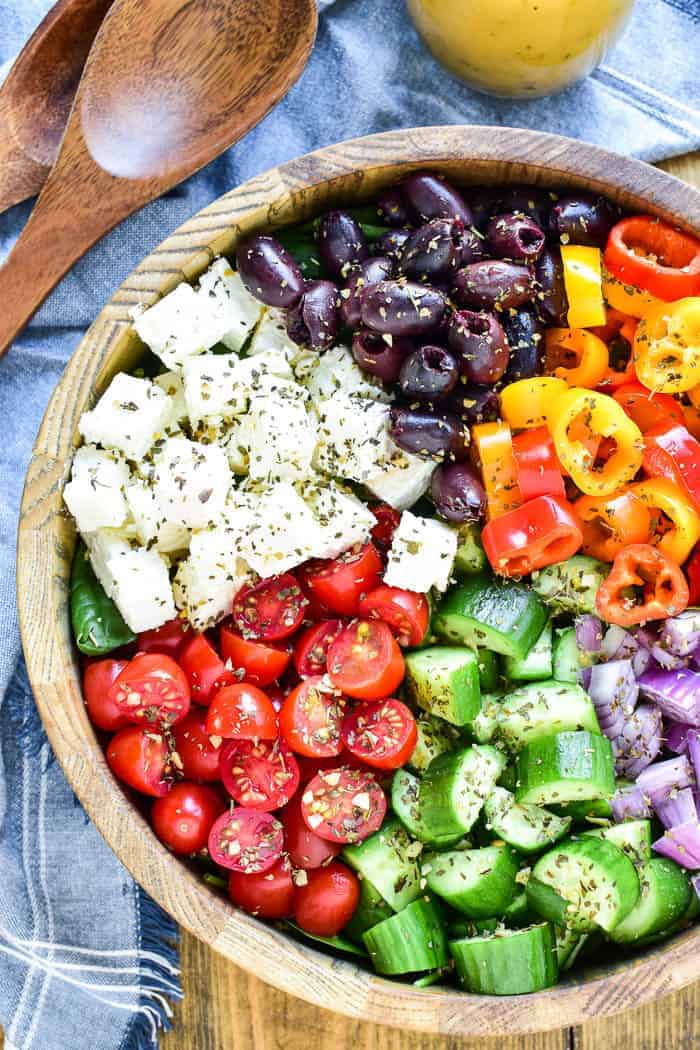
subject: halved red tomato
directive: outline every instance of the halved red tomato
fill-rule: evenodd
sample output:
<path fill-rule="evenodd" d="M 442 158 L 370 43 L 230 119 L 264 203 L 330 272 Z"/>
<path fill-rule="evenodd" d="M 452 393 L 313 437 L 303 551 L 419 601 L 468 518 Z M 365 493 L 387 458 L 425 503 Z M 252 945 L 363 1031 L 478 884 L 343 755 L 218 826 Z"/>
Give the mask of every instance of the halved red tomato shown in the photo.
<path fill-rule="evenodd" d="M 393 540 L 393 535 L 400 522 L 401 513 L 387 503 L 382 503 L 370 508 L 378 523 L 371 529 L 371 537 L 377 548 L 383 553 L 388 552 Z"/>
<path fill-rule="evenodd" d="M 424 640 L 429 624 L 429 607 L 426 595 L 382 584 L 360 600 L 358 614 L 365 619 L 378 619 L 389 625 L 401 646 L 417 646 Z"/>
<path fill-rule="evenodd" d="M 337 618 L 323 621 L 307 628 L 301 633 L 296 642 L 294 650 L 294 662 L 298 675 L 303 678 L 324 674 L 326 670 L 327 654 L 329 647 L 343 628 L 343 622 Z"/>
<path fill-rule="evenodd" d="M 245 874 L 257 874 L 271 870 L 282 854 L 284 846 L 283 829 L 281 823 L 269 813 L 239 806 L 221 815 L 214 824 L 209 835 L 208 847 L 211 858 L 222 867 Z"/>
<path fill-rule="evenodd" d="M 384 622 L 372 620 L 358 620 L 347 626 L 331 646 L 328 655 L 328 673 L 332 682 L 343 694 L 357 699 L 372 700 L 387 697 L 397 689 L 404 677 L 404 659 L 391 631 Z"/>
<path fill-rule="evenodd" d="M 232 739 L 252 739 L 273 740 L 278 736 L 277 716 L 272 703 L 267 695 L 255 686 L 245 683 L 226 686 L 217 692 L 207 712 L 206 729 L 210 736 Z"/>
<path fill-rule="evenodd" d="M 376 587 L 380 582 L 383 565 L 380 555 L 371 542 L 364 545 L 357 545 L 336 559 L 328 561 L 317 560 L 309 562 L 298 571 L 304 586 L 314 597 L 320 603 L 333 613 L 345 616 L 353 616 L 357 614 L 358 604 L 361 597 Z"/>
<path fill-rule="evenodd" d="M 286 804 L 295 792 L 299 784 L 299 771 L 295 758 L 284 740 L 279 739 L 273 742 L 266 741 L 232 740 L 223 746 L 220 758 L 220 776 L 226 790 L 240 805 L 263 811 L 275 810 Z"/>
<path fill-rule="evenodd" d="M 186 620 L 177 617 L 160 627 L 139 634 L 137 643 L 139 652 L 162 653 L 176 659 L 184 644 L 194 636 L 195 632 Z"/>
<path fill-rule="evenodd" d="M 384 770 L 397 769 L 409 760 L 417 742 L 417 730 L 415 718 L 407 706 L 397 699 L 390 698 L 385 700 L 358 703 L 343 719 L 341 730 L 342 741 L 349 752 L 368 765 Z"/>
<path fill-rule="evenodd" d="M 290 693 L 284 703 L 279 716 L 280 731 L 293 751 L 309 757 L 328 757 L 338 755 L 343 747 L 340 735 L 340 727 L 344 711 L 344 698 L 336 692 L 329 688 L 324 676 L 316 676 L 305 680 Z"/>
<path fill-rule="evenodd" d="M 181 782 L 174 785 L 167 795 L 156 800 L 151 811 L 151 820 L 153 829 L 160 840 L 174 852 L 179 855 L 188 855 L 199 851 L 206 847 L 210 831 L 216 819 L 228 808 L 219 792 L 208 786 L 189 782 Z"/>
<path fill-rule="evenodd" d="M 339 853 L 342 848 L 341 843 L 332 843 L 322 838 L 309 829 L 303 818 L 301 808 L 301 796 L 298 792 L 278 815 L 285 829 L 285 846 L 291 862 L 294 867 L 307 870 L 317 868 Z"/>
<path fill-rule="evenodd" d="M 130 720 L 116 703 L 109 693 L 111 685 L 128 664 L 127 660 L 105 659 L 87 661 L 83 674 L 83 693 L 86 706 L 91 722 L 100 729 L 113 732 L 130 724 Z"/>
<path fill-rule="evenodd" d="M 360 842 L 379 829 L 385 816 L 387 806 L 386 797 L 373 773 L 342 767 L 338 769 L 319 772 L 306 786 L 301 797 L 301 810 L 304 821 L 309 829 L 322 838 L 335 843 L 351 843 Z"/>
<path fill-rule="evenodd" d="M 229 684 L 233 684 L 239 680 L 233 672 L 226 668 L 223 661 L 205 634 L 197 634 L 183 648 L 179 657 L 179 663 L 189 680 L 192 700 L 199 705 L 208 706 L 218 690 Z"/>
<path fill-rule="evenodd" d="M 130 721 L 166 727 L 171 726 L 185 717 L 190 707 L 190 687 L 185 674 L 172 658 L 160 653 L 140 653 L 133 658 L 120 673 L 109 688 L 109 698 Z"/>
<path fill-rule="evenodd" d="M 165 737 L 149 728 L 132 725 L 120 730 L 113 736 L 106 749 L 106 761 L 116 777 L 134 789 L 148 796 L 159 797 L 166 796 L 171 787 L 169 752 Z"/>
<path fill-rule="evenodd" d="M 181 769 L 183 776 L 190 780 L 210 782 L 219 780 L 219 760 L 222 742 L 213 743 L 206 729 L 206 710 L 194 707 L 184 719 L 173 728 L 174 749 L 173 764 Z"/>
<path fill-rule="evenodd" d="M 269 920 L 289 918 L 293 913 L 295 890 L 289 857 L 282 855 L 265 873 L 230 871 L 228 883 L 228 890 L 231 901 L 245 911 L 255 916 Z"/>
<path fill-rule="evenodd" d="M 261 640 L 269 642 L 286 638 L 293 634 L 303 622 L 307 601 L 295 576 L 291 572 L 278 576 L 269 578 L 238 593 L 233 605 L 233 620 L 237 629 L 245 639 Z"/>
<path fill-rule="evenodd" d="M 277 680 L 287 667 L 291 659 L 291 651 L 285 643 L 266 644 L 245 639 L 229 625 L 223 624 L 220 634 L 220 645 L 223 659 L 231 664 L 233 671 L 242 670 L 245 674 L 244 681 L 263 687 Z"/>

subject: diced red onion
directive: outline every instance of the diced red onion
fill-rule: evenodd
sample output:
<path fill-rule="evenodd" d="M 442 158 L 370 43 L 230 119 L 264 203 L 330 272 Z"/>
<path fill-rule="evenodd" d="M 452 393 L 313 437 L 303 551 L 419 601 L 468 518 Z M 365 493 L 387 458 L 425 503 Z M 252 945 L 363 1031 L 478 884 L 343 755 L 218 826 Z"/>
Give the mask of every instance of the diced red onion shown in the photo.
<path fill-rule="evenodd" d="M 656 763 L 645 769 L 637 778 L 637 785 L 645 796 L 649 798 L 653 807 L 669 798 L 672 793 L 695 784 L 695 777 L 693 768 L 690 761 L 686 755 L 680 755 L 675 758 Z"/>
<path fill-rule="evenodd" d="M 610 625 L 607 630 L 601 644 L 601 653 L 605 659 L 620 659 L 631 658 L 639 648 L 639 643 L 634 635 L 618 625 Z"/>
<path fill-rule="evenodd" d="M 635 783 L 618 783 L 615 795 L 611 801 L 613 819 L 618 823 L 628 820 L 645 819 L 652 815 L 652 811 L 640 788 Z"/>
<path fill-rule="evenodd" d="M 686 752 L 688 748 L 687 733 L 693 728 L 685 723 L 672 722 L 666 727 L 665 734 L 665 744 L 667 749 L 677 754 L 682 754 Z"/>
<path fill-rule="evenodd" d="M 657 631 L 654 627 L 646 626 L 640 626 L 635 629 L 634 636 L 640 645 L 645 648 L 650 650 L 656 643 L 658 636 Z"/>
<path fill-rule="evenodd" d="M 640 646 L 637 651 L 632 657 L 632 664 L 635 675 L 638 678 L 653 666 L 654 662 L 650 651 L 644 647 Z"/>
<path fill-rule="evenodd" d="M 658 642 L 652 648 L 649 654 L 646 650 L 641 650 L 649 655 L 665 670 L 672 670 L 687 666 L 689 658 L 680 656 L 661 646 Z"/>
<path fill-rule="evenodd" d="M 593 654 L 597 654 L 601 652 L 603 637 L 603 629 L 601 620 L 597 617 L 591 614 L 586 614 L 577 618 L 575 622 L 575 634 L 578 647 L 586 653 Z"/>
<path fill-rule="evenodd" d="M 663 836 L 653 843 L 653 850 L 673 860 L 681 866 L 690 870 L 700 868 L 700 822 L 695 818 L 667 830 Z"/>
<path fill-rule="evenodd" d="M 700 873 L 691 877 L 691 883 L 696 894 L 700 899 Z"/>
<path fill-rule="evenodd" d="M 577 673 L 577 679 L 578 683 L 584 690 L 588 691 L 589 684 L 590 684 L 592 668 L 590 667 L 581 668 Z"/>
<path fill-rule="evenodd" d="M 686 658 L 697 649 L 700 644 L 700 609 L 689 609 L 678 615 L 667 619 L 661 625 L 658 638 L 658 645 L 679 657 Z"/>
<path fill-rule="evenodd" d="M 661 750 L 663 739 L 663 725 L 661 713 L 656 707 L 648 704 L 640 704 L 626 722 L 620 734 L 611 742 L 615 756 L 616 769 L 619 774 L 634 779 L 653 762 Z"/>
<path fill-rule="evenodd" d="M 700 785 L 700 736 L 695 729 L 689 729 L 686 736 L 688 756 L 696 779 L 696 784 Z"/>
<path fill-rule="evenodd" d="M 622 734 L 626 721 L 633 712 L 638 698 L 638 687 L 630 660 L 616 660 L 592 666 L 587 690 L 595 706 L 601 728 L 611 740 Z"/>
<path fill-rule="evenodd" d="M 640 676 L 639 684 L 642 695 L 655 703 L 666 716 L 676 721 L 685 722 L 694 726 L 700 726 L 700 712 L 698 702 L 700 698 L 700 674 L 689 669 L 667 670 L 652 668 Z"/>
<path fill-rule="evenodd" d="M 669 797 L 657 803 L 655 807 L 655 812 L 665 828 L 669 829 L 697 819 L 698 815 L 694 793 L 692 788 L 688 787 L 672 793 Z"/>

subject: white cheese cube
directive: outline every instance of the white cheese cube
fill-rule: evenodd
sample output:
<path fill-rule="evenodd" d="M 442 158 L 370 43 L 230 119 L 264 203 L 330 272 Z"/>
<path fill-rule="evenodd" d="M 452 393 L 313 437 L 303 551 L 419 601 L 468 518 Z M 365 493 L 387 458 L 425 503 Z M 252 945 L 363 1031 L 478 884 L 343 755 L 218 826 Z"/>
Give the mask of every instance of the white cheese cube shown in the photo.
<path fill-rule="evenodd" d="M 227 457 L 230 468 L 237 475 L 244 476 L 248 474 L 250 439 L 247 415 L 235 420 L 222 431 L 220 441 Z"/>
<path fill-rule="evenodd" d="M 320 528 L 311 509 L 290 482 L 280 482 L 261 494 L 255 505 L 255 519 L 241 545 L 241 552 L 252 569 L 264 578 L 285 572 L 301 564 L 312 556 L 319 543 Z"/>
<path fill-rule="evenodd" d="M 303 495 L 306 502 L 312 509 L 317 522 L 320 527 L 320 532 L 314 544 L 313 556 L 325 559 L 335 558 L 355 545 L 366 542 L 369 538 L 371 530 L 376 524 L 376 518 L 366 505 L 353 495 L 343 492 L 334 482 L 328 482 L 321 487 L 310 485 L 304 488 Z"/>
<path fill-rule="evenodd" d="M 242 436 L 247 441 L 248 471 L 252 481 L 304 480 L 312 474 L 311 462 L 317 439 L 316 419 L 308 413 L 305 405 L 306 391 L 295 383 L 269 379 L 272 381 L 261 385 L 261 389 L 252 396 Z"/>
<path fill-rule="evenodd" d="M 126 487 L 126 497 L 136 536 L 140 543 L 152 547 L 165 554 L 186 550 L 189 543 L 189 531 L 181 525 L 169 522 L 164 519 L 155 491 L 141 480 L 134 480 Z"/>
<path fill-rule="evenodd" d="M 267 307 L 259 322 L 253 335 L 247 351 L 247 356 L 252 357 L 266 351 L 273 350 L 283 353 L 287 361 L 292 364 L 300 354 L 300 347 L 290 339 L 287 333 L 285 315 L 284 311 Z"/>
<path fill-rule="evenodd" d="M 152 306 L 134 317 L 134 328 L 140 337 L 170 370 L 180 371 L 187 359 L 205 352 L 222 339 L 228 328 L 216 298 L 211 299 L 197 292 L 187 283 L 182 283 Z"/>
<path fill-rule="evenodd" d="M 176 613 L 167 561 L 156 551 L 141 547 L 116 555 L 110 562 L 109 568 L 114 580 L 113 599 L 129 628 L 137 633 L 158 627 L 174 617 Z"/>
<path fill-rule="evenodd" d="M 355 394 L 338 392 L 330 398 L 319 403 L 319 442 L 315 455 L 315 463 L 318 469 L 329 475 L 361 482 L 374 475 L 391 456 L 391 443 L 389 433 L 389 406 Z"/>
<path fill-rule="evenodd" d="M 168 415 L 165 425 L 165 430 L 169 432 L 178 430 L 181 423 L 187 419 L 188 412 L 184 394 L 184 389 L 181 374 L 172 371 L 168 371 L 154 378 L 153 382 L 162 389 L 169 398 L 169 408 Z"/>
<path fill-rule="evenodd" d="M 319 355 L 315 355 L 315 366 L 309 372 L 306 385 L 313 400 L 320 401 L 329 398 L 339 391 L 389 403 L 391 398 L 380 382 L 362 371 L 354 360 L 350 351 L 344 346 L 336 346 Z"/>
<path fill-rule="evenodd" d="M 114 598 L 117 585 L 114 569 L 119 559 L 131 552 L 132 548 L 128 531 L 105 528 L 101 528 L 92 532 L 84 534 L 83 538 L 88 549 L 91 564 L 97 578 L 108 596 Z"/>
<path fill-rule="evenodd" d="M 154 489 L 163 520 L 192 529 L 201 529 L 217 524 L 220 519 L 232 481 L 232 475 L 224 452 L 218 445 L 207 445 L 181 437 L 171 437 L 165 441 L 156 462 Z"/>
<path fill-rule="evenodd" d="M 238 273 L 234 271 L 226 259 L 220 258 L 201 276 L 199 284 L 199 295 L 215 310 L 222 323 L 222 332 L 217 338 L 232 351 L 239 351 L 262 315 L 263 305 L 247 291 Z"/>
<path fill-rule="evenodd" d="M 436 465 L 434 461 L 407 453 L 395 446 L 394 454 L 388 462 L 382 466 L 379 472 L 366 479 L 364 483 L 367 489 L 378 499 L 399 510 L 406 510 L 415 504 L 428 490 Z"/>
<path fill-rule="evenodd" d="M 258 389 L 262 380 L 271 376 L 288 380 L 292 378 L 292 373 L 284 354 L 279 351 L 265 351 L 253 358 L 240 359 L 234 354 L 213 355 L 209 354 L 190 360 L 184 367 L 184 386 L 187 409 L 191 421 L 194 425 L 203 419 L 214 420 L 229 419 L 245 412 L 251 394 Z"/>
<path fill-rule="evenodd" d="M 128 458 L 137 461 L 142 459 L 165 429 L 170 410 L 168 398 L 162 389 L 149 380 L 118 373 L 92 410 L 84 413 L 79 420 L 78 429 L 87 442 L 122 451 Z"/>
<path fill-rule="evenodd" d="M 418 592 L 426 592 L 434 587 L 443 592 L 448 585 L 458 544 L 456 531 L 433 519 L 419 517 L 405 510 L 394 535 L 384 576 L 385 584 Z"/>
<path fill-rule="evenodd" d="M 230 532 L 223 527 L 193 533 L 188 557 L 179 565 L 174 583 L 174 593 L 177 606 L 185 611 L 190 622 L 197 630 L 202 631 L 210 627 L 230 613 L 234 598 L 251 575 L 244 562 L 236 555 Z"/>
<path fill-rule="evenodd" d="M 71 480 L 64 488 L 64 501 L 76 521 L 80 533 L 90 532 L 103 527 L 117 527 L 123 524 L 127 511 L 123 490 L 129 479 L 129 469 L 123 458 L 117 453 L 102 451 L 89 444 L 76 450 L 73 458 Z"/>

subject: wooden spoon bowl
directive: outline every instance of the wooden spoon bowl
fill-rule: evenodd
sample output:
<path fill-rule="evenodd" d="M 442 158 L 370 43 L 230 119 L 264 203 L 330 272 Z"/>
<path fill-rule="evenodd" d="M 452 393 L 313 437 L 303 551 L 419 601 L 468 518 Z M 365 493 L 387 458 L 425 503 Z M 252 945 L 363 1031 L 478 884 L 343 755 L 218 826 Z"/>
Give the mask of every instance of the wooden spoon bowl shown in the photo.
<path fill-rule="evenodd" d="M 239 238 L 252 231 L 305 220 L 336 203 L 364 201 L 411 169 L 430 167 L 463 184 L 531 182 L 552 188 L 566 186 L 603 192 L 627 208 L 657 214 L 700 236 L 700 193 L 656 169 L 579 142 L 533 132 L 489 127 L 440 127 L 387 133 L 342 143 L 266 172 L 219 199 L 176 231 L 133 272 L 94 322 L 71 359 L 46 411 L 26 480 L 18 541 L 18 589 L 21 629 L 30 678 L 49 738 L 72 786 L 101 833 L 134 876 L 180 924 L 240 966 L 288 993 L 355 1018 L 407 1028 L 463 1036 L 518 1034 L 576 1024 L 648 1002 L 700 978 L 700 926 L 631 958 L 574 974 L 552 989 L 533 995 L 495 999 L 438 987 L 423 989 L 383 979 L 348 961 L 328 957 L 235 909 L 162 846 L 109 771 L 82 702 L 78 662 L 69 621 L 69 578 L 76 531 L 61 502 L 81 413 L 91 406 L 116 371 L 133 367 L 142 350 L 130 324 L 130 309 L 150 304 L 181 281 L 195 279 L 218 253 L 230 253 Z"/>

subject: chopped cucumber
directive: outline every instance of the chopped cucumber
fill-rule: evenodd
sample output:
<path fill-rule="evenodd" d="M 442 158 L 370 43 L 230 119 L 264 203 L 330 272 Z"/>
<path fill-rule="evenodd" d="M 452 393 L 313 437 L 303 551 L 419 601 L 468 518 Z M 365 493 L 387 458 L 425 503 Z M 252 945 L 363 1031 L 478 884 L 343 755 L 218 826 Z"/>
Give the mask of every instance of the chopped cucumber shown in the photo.
<path fill-rule="evenodd" d="M 490 693 L 482 693 L 481 701 L 482 707 L 474 719 L 470 728 L 474 738 L 479 743 L 488 743 L 495 737 L 498 727 L 498 712 L 503 699 L 502 694 Z"/>
<path fill-rule="evenodd" d="M 535 681 L 552 678 L 552 625 L 548 620 L 539 637 L 524 659 L 507 657 L 505 661 L 505 674 L 508 679 L 520 681 Z"/>
<path fill-rule="evenodd" d="M 490 794 L 506 764 L 505 758 L 497 749 L 488 745 L 473 745 L 472 747 L 440 756 L 431 763 L 420 784 L 419 801 L 420 824 L 429 838 L 423 840 L 436 845 L 445 845 L 453 843 L 456 836 L 463 836 L 471 829 L 478 817 L 486 797 Z"/>
<path fill-rule="evenodd" d="M 517 995 L 539 991 L 556 983 L 558 975 L 557 955 L 552 928 L 547 922 L 523 929 L 515 930 L 498 930 L 491 935 L 449 941 L 449 947 L 455 961 L 458 977 L 463 987 L 473 993 L 497 995 Z"/>
<path fill-rule="evenodd" d="M 518 783 L 516 798 L 518 802 L 547 805 L 585 799 L 608 798 L 613 795 L 615 787 L 613 751 L 609 739 L 583 731 L 560 733 L 533 741 L 519 755 L 517 761 Z"/>
<path fill-rule="evenodd" d="M 459 831 L 447 836 L 436 836 L 434 830 L 428 828 L 422 818 L 420 804 L 420 794 L 421 780 L 406 769 L 399 769 L 395 772 L 392 782 L 392 794 L 391 799 L 394 812 L 409 833 L 420 842 L 443 846 L 454 846 L 463 836 L 463 832 Z"/>
<path fill-rule="evenodd" d="M 425 649 L 412 651 L 405 656 L 406 675 L 405 680 L 409 695 L 420 707 L 452 724 L 460 726 L 469 724 L 478 712 L 481 706 L 478 663 L 476 654 L 471 649 L 443 646 L 435 646 Z"/>
<path fill-rule="evenodd" d="M 614 928 L 610 934 L 612 940 L 618 943 L 631 943 L 662 932 L 678 921 L 687 910 L 693 892 L 688 875 L 679 865 L 667 858 L 655 857 L 637 866 L 640 883 L 639 898 L 627 917 Z"/>
<path fill-rule="evenodd" d="M 512 692 L 496 705 L 492 713 L 496 720 L 495 738 L 502 740 L 511 750 L 518 750 L 533 741 L 564 731 L 587 730 L 594 734 L 600 732 L 595 708 L 588 694 L 578 685 L 549 680 L 525 685 Z"/>
<path fill-rule="evenodd" d="M 439 718 L 425 714 L 416 719 L 417 741 L 408 763 L 409 767 L 416 772 L 423 772 L 434 758 L 441 754 L 454 749 L 457 745 L 459 736 L 450 724 Z"/>
<path fill-rule="evenodd" d="M 516 896 L 516 877 L 518 870 L 518 861 L 508 845 L 496 845 L 483 848 L 463 851 L 451 851 L 427 855 L 421 865 L 422 874 L 427 880 L 428 887 L 452 907 L 469 917 L 481 919 L 501 915 Z"/>
<path fill-rule="evenodd" d="M 439 969 L 447 965 L 448 960 L 447 943 L 443 922 L 438 906 L 431 899 L 421 898 L 410 904 L 400 912 L 384 920 L 363 934 L 363 940 L 377 973 L 388 974 L 419 973 L 423 971 Z"/>
<path fill-rule="evenodd" d="M 487 568 L 487 559 L 481 543 L 479 526 L 475 524 L 465 524 L 458 527 L 458 546 L 453 567 L 456 575 L 461 576 L 470 575 L 482 572 Z"/>
<path fill-rule="evenodd" d="M 552 565 L 532 573 L 532 586 L 550 608 L 558 612 L 591 613 L 595 612 L 595 599 L 599 588 L 608 575 L 611 568 L 608 564 L 586 555 L 575 555 L 566 561 Z"/>
<path fill-rule="evenodd" d="M 492 693 L 498 688 L 500 679 L 500 670 L 498 657 L 495 653 L 487 649 L 479 649 L 477 653 L 478 669 L 481 693 Z"/>
<path fill-rule="evenodd" d="M 570 816 L 575 823 L 584 824 L 588 823 L 599 824 L 601 820 L 608 821 L 612 818 L 612 807 L 609 798 L 601 798 L 579 801 L 573 801 L 562 804 L 555 804 L 552 808 L 561 816 Z"/>
<path fill-rule="evenodd" d="M 360 844 L 346 846 L 343 852 L 343 859 L 364 879 L 368 879 L 394 911 L 399 911 L 421 895 L 420 882 L 420 871 L 417 861 L 420 850 L 398 818 L 388 818 L 380 829 Z"/>
<path fill-rule="evenodd" d="M 555 927 L 555 934 L 557 957 L 560 971 L 565 971 L 571 968 L 579 956 L 590 936 L 590 933 L 580 933 L 565 927 Z"/>
<path fill-rule="evenodd" d="M 584 652 L 579 648 L 574 627 L 568 627 L 555 630 L 552 655 L 552 676 L 556 681 L 578 683 L 578 672 L 589 665 Z"/>
<path fill-rule="evenodd" d="M 638 863 L 651 859 L 652 828 L 650 819 L 641 819 L 583 831 L 581 834 L 605 838 L 620 848 L 633 862 Z"/>
<path fill-rule="evenodd" d="M 362 946 L 362 937 L 366 931 L 394 913 L 378 891 L 368 879 L 360 878 L 360 896 L 358 904 L 349 923 L 343 928 L 343 935 Z"/>
<path fill-rule="evenodd" d="M 585 836 L 575 840 L 566 840 L 540 858 L 534 867 L 526 889 L 529 905 L 544 918 L 560 926 L 568 927 L 580 932 L 601 928 L 609 933 L 632 911 L 639 896 L 639 881 L 635 867 L 628 857 L 616 846 L 607 840 Z"/>
<path fill-rule="evenodd" d="M 500 838 L 520 852 L 526 854 L 540 852 L 566 834 L 571 824 L 571 818 L 562 818 L 539 806 L 517 803 L 513 794 L 502 787 L 495 787 L 484 806 L 484 814 L 488 827 Z"/>
<path fill-rule="evenodd" d="M 545 606 L 537 594 L 528 586 L 510 581 L 500 581 L 491 576 L 481 574 L 469 578 L 456 587 L 446 596 L 436 614 L 434 625 L 437 634 L 449 641 L 475 648 L 486 648 L 503 655 L 523 659 L 540 636 L 547 618 Z"/>
<path fill-rule="evenodd" d="M 539 916 L 533 912 L 528 903 L 526 893 L 523 888 L 506 909 L 503 915 L 503 920 L 506 926 L 516 928 L 523 928 L 539 921 Z"/>

